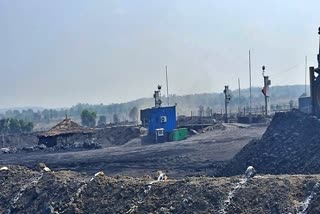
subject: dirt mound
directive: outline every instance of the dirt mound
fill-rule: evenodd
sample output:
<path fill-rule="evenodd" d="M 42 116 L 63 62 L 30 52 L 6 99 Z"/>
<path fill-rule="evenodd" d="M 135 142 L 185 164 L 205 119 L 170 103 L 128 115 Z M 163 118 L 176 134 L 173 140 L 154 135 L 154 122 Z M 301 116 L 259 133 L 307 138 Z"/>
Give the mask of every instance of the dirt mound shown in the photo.
<path fill-rule="evenodd" d="M 253 165 L 259 173 L 268 174 L 315 174 L 320 173 L 320 121 L 316 118 L 312 116 L 308 116 L 296 110 L 293 111 L 277 113 L 274 117 L 270 125 L 260 140 L 254 140 L 244 147 L 231 161 L 224 170 L 223 175 L 227 176 L 241 174 L 245 170 L 248 165 Z"/>
<path fill-rule="evenodd" d="M 140 137 L 141 133 L 140 129 L 139 127 L 129 126 L 116 126 L 114 127 L 104 128 L 97 131 L 93 136 L 96 140 L 102 147 L 115 146 L 123 145 L 124 144 L 135 138 Z"/>
<path fill-rule="evenodd" d="M 127 177 L 118 177 L 114 178 L 106 176 L 102 173 L 90 176 L 69 171 L 48 172 L 38 171 L 33 171 L 27 168 L 16 166 L 8 166 L 7 170 L 2 170 L 0 165 L 0 183 L 1 187 L 0 198 L 0 213 L 123 213 L 291 213 L 304 210 L 310 213 L 319 213 L 320 203 L 319 189 L 317 187 L 319 176 L 257 176 L 250 180 L 245 180 L 239 177 L 225 178 L 210 178 L 206 177 L 192 178 L 187 178 L 180 180 L 156 181 L 146 177 L 142 179 Z"/>

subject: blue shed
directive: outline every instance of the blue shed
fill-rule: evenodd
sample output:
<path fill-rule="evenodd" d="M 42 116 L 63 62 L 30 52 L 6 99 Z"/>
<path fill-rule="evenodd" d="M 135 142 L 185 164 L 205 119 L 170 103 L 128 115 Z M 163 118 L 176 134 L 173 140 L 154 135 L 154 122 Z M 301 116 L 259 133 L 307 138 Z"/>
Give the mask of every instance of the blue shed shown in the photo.
<path fill-rule="evenodd" d="M 156 129 L 160 129 L 163 128 L 166 134 L 172 133 L 175 128 L 176 130 L 176 106 L 170 106 L 168 107 L 150 108 L 142 110 L 141 111 L 141 121 L 143 126 L 147 128 L 148 128 L 149 135 L 152 135 L 156 133 Z"/>

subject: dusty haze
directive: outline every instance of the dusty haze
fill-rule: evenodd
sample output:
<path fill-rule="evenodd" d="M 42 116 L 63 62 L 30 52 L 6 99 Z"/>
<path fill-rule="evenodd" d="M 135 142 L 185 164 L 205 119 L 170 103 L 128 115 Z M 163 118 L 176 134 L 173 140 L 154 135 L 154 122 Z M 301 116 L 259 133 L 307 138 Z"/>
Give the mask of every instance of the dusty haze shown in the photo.
<path fill-rule="evenodd" d="M 103 103 L 122 102 L 141 97 L 150 97 L 156 85 L 165 83 L 164 66 L 169 65 L 170 91 L 175 94 L 186 94 L 204 92 L 221 92 L 226 83 L 233 89 L 237 87 L 237 78 L 241 78 L 243 88 L 248 88 L 248 49 L 252 52 L 253 85 L 262 85 L 261 66 L 265 65 L 274 85 L 304 84 L 304 57 L 308 56 L 310 65 L 315 65 L 318 44 L 317 29 L 320 24 L 319 1 L 270 0 L 266 1 L 226 1 L 204 0 L 200 1 L 172 0 L 153 1 L 149 0 L 125 1 L 82 1 L 78 0 L 62 1 L 16 1 L 2 0 L 0 4 L 0 67 L 1 82 L 0 87 L 0 108 L 19 106 L 32 106 L 55 107 L 69 106 L 79 102 L 92 103 Z"/>

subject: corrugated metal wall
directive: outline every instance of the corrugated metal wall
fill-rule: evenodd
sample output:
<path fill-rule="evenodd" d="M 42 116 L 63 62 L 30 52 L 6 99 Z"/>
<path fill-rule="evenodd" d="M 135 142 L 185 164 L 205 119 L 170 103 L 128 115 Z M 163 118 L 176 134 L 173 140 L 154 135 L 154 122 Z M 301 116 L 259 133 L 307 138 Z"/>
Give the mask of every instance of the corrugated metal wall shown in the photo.
<path fill-rule="evenodd" d="M 164 128 L 164 129 L 166 133 L 171 133 L 175 128 L 176 130 L 176 108 L 175 106 L 171 106 L 169 107 L 153 108 L 142 110 L 141 111 L 141 120 L 144 126 L 148 126 L 147 127 L 149 131 L 149 135 L 151 134 L 155 134 L 156 129 L 160 128 Z M 166 117 L 166 122 L 162 121 L 163 117 Z"/>

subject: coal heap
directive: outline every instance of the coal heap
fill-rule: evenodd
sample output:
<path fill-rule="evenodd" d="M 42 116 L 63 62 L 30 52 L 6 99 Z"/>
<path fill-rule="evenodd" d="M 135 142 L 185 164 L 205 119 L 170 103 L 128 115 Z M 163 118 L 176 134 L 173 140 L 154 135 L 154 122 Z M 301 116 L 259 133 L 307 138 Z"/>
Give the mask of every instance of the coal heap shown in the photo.
<path fill-rule="evenodd" d="M 98 139 L 96 141 L 104 147 L 113 146 L 119 146 L 123 145 L 133 139 L 136 138 L 140 137 L 141 133 L 141 132 L 140 128 L 136 127 L 126 126 L 117 126 L 119 127 L 115 127 L 105 128 L 97 131 L 97 133 L 93 136 Z"/>
<path fill-rule="evenodd" d="M 246 182 L 241 182 L 242 177 L 220 178 L 210 178 L 206 177 L 192 178 L 187 178 L 180 180 L 155 181 L 150 178 L 110 177 L 101 173 L 94 175 L 81 174 L 70 171 L 51 171 L 33 170 L 18 166 L 8 166 L 4 169 L 0 164 L 0 213 L 126 213 L 130 214 L 139 213 L 266 213 L 296 213 L 300 211 L 311 213 L 320 213 L 320 199 L 318 185 L 319 176 L 286 176 L 282 175 L 278 176 L 257 176 Z M 224 203 L 230 199 L 228 204 Z M 308 201 L 309 196 L 313 196 Z"/>
<path fill-rule="evenodd" d="M 227 165 L 222 174 L 225 176 L 230 176 L 240 174 L 245 170 L 248 165 L 252 165 L 261 174 L 315 174 L 320 173 L 320 121 L 315 117 L 304 114 L 294 109 L 293 111 L 289 112 L 276 113 L 270 125 L 260 140 L 253 140 L 240 151 Z"/>

